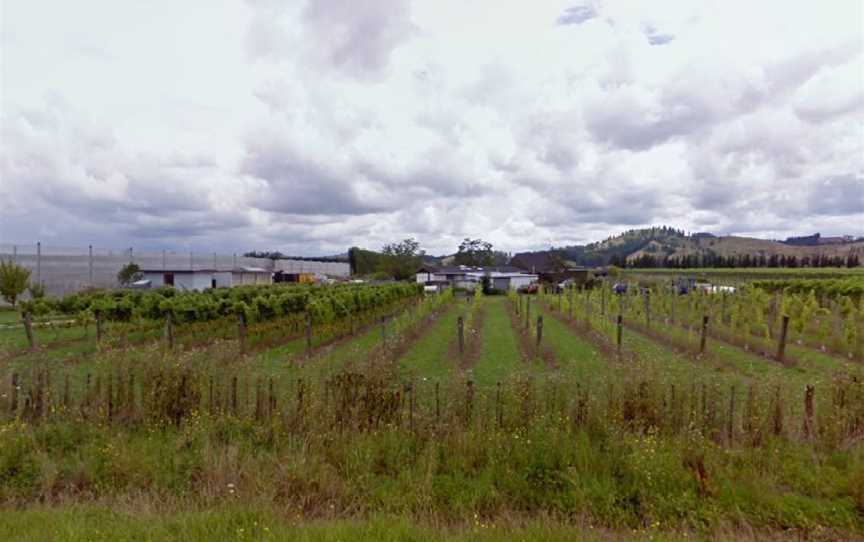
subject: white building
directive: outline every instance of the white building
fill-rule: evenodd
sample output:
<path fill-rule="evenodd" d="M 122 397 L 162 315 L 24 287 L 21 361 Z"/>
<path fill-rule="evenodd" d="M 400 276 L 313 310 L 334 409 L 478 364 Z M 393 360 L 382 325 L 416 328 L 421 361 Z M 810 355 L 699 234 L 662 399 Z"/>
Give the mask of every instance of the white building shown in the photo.
<path fill-rule="evenodd" d="M 516 268 L 506 267 L 486 267 L 456 266 L 436 268 L 426 266 L 416 272 L 416 282 L 427 285 L 446 285 L 466 289 L 471 289 L 482 283 L 484 275 L 490 278 L 490 287 L 496 290 L 516 289 L 538 282 L 538 275 L 525 272 Z"/>
<path fill-rule="evenodd" d="M 176 269 L 160 270 L 148 269 L 142 270 L 143 279 L 135 283 L 135 287 L 142 287 L 157 288 L 165 286 L 171 286 L 181 290 L 204 290 L 210 288 L 273 283 L 272 274 L 269 270 L 258 267 L 241 267 L 236 269 L 220 271 L 213 269 Z"/>

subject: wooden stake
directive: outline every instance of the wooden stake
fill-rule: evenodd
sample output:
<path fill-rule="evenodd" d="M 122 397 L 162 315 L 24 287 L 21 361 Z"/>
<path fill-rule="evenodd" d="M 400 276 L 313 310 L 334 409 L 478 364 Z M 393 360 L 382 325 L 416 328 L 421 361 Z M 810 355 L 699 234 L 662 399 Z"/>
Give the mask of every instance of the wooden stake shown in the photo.
<path fill-rule="evenodd" d="M 539 315 L 537 318 L 536 344 L 539 349 L 542 341 L 543 323 L 543 316 Z"/>
<path fill-rule="evenodd" d="M 459 316 L 457 320 L 457 328 L 458 350 L 460 358 L 464 355 L 464 321 L 462 316 Z"/>
<path fill-rule="evenodd" d="M 707 334 L 709 316 L 703 315 L 701 332 L 700 341 L 700 345 L 699 354 L 700 356 L 704 354 L 706 346 Z"/>
<path fill-rule="evenodd" d="M 785 351 L 788 328 L 789 320 L 789 316 L 783 314 L 781 325 L 780 333 L 778 341 L 777 351 L 776 356 L 777 361 L 785 364 Z"/>
<path fill-rule="evenodd" d="M 814 397 L 815 389 L 813 385 L 807 385 L 805 389 L 804 408 L 804 432 L 805 438 L 810 439 L 813 435 L 814 401 Z"/>
<path fill-rule="evenodd" d="M 622 339 L 623 321 L 623 317 L 620 313 L 617 317 L 616 328 L 616 343 L 617 353 L 620 358 L 622 351 Z"/>
<path fill-rule="evenodd" d="M 29 347 L 32 351 L 36 349 L 36 344 L 33 332 L 31 315 L 30 315 L 29 311 L 23 313 L 23 322 L 26 335 L 28 342 Z"/>
<path fill-rule="evenodd" d="M 173 350 L 174 346 L 173 321 L 173 315 L 170 311 L 165 314 L 165 339 L 169 350 Z"/>

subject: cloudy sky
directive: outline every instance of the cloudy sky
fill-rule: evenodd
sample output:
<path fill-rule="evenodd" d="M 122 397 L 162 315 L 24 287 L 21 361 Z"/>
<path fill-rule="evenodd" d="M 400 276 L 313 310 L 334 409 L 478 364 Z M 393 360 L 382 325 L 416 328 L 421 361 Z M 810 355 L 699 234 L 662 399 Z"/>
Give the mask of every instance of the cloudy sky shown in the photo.
<path fill-rule="evenodd" d="M 274 0 L 82 1 L 2 0 L 0 46 L 0 242 L 234 251 L 250 248 L 276 248 L 295 254 L 335 254 L 354 244 L 371 248 L 413 235 L 431 253 L 452 252 L 464 236 L 482 237 L 509 251 L 593 241 L 631 227 L 664 223 L 689 230 L 776 237 L 814 232 L 864 234 L 864 19 L 861 1 L 635 1 L 322 0 L 290 2 Z"/>

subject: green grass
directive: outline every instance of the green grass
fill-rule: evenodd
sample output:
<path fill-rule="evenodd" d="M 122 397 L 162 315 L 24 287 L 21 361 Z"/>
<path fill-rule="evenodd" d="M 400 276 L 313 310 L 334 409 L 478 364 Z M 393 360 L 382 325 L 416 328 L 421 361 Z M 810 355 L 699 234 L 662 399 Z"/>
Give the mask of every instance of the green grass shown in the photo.
<path fill-rule="evenodd" d="M 448 378 L 458 373 L 458 359 L 450 359 L 451 350 L 457 331 L 457 318 L 466 311 L 467 305 L 463 302 L 456 301 L 439 317 L 432 324 L 425 334 L 410 347 L 399 360 L 400 370 L 405 374 L 412 374 L 422 378 L 439 379 Z"/>
<path fill-rule="evenodd" d="M 506 307 L 507 299 L 502 296 L 493 296 L 486 299 L 485 315 L 481 335 L 481 349 L 479 358 L 471 371 L 474 379 L 479 386 L 488 386 L 512 378 L 514 374 L 529 372 L 535 373 L 543 371 L 542 361 L 538 360 L 527 362 L 523 360 L 516 334 L 512 327 Z"/>
<path fill-rule="evenodd" d="M 613 535 L 616 540 L 641 539 L 650 534 L 652 540 L 686 540 L 684 533 L 669 533 L 655 529 L 625 530 L 615 533 L 588 525 L 563 525 L 534 520 L 520 525 L 496 525 L 480 519 L 474 524 L 458 526 L 437 526 L 419 525 L 407 517 L 384 517 L 365 520 L 338 520 L 296 521 L 266 509 L 236 505 L 226 505 L 207 510 L 160 514 L 116 511 L 96 506 L 80 506 L 61 508 L 46 507 L 24 511 L 0 511 L 0 538 L 11 541 L 26 540 L 51 542 L 56 541 L 80 542 L 157 540 L 164 541 L 243 541 L 350 542 L 354 541 L 401 542 L 451 541 L 456 542 L 515 541 L 522 542 L 557 542 L 608 540 Z"/>

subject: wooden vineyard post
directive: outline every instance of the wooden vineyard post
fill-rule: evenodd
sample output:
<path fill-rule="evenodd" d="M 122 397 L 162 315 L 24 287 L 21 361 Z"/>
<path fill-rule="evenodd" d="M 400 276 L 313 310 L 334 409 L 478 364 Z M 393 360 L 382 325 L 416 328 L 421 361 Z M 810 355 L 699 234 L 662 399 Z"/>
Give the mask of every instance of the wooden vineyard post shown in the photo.
<path fill-rule="evenodd" d="M 18 374 L 13 372 L 11 376 L 10 398 L 9 407 L 9 411 L 13 416 L 16 412 L 18 404 Z"/>
<path fill-rule="evenodd" d="M 701 331 L 700 340 L 699 356 L 704 354 L 706 346 L 707 334 L 708 327 L 709 317 L 708 315 L 703 315 Z"/>
<path fill-rule="evenodd" d="M 170 311 L 165 314 L 165 338 L 168 349 L 171 350 L 174 348 L 173 319 L 173 315 Z"/>
<path fill-rule="evenodd" d="M 517 301 L 515 309 L 516 315 L 520 315 L 521 311 L 522 299 L 522 295 L 517 293 L 517 298 L 516 296 Z"/>
<path fill-rule="evenodd" d="M 63 406 L 68 410 L 70 406 L 70 382 L 69 373 L 64 374 L 64 384 L 62 401 Z"/>
<path fill-rule="evenodd" d="M 244 312 L 238 312 L 238 332 L 239 350 L 241 355 L 245 353 L 246 339 L 246 317 Z"/>
<path fill-rule="evenodd" d="M 572 321 L 573 319 L 573 293 L 574 289 L 572 283 L 569 289 L 568 317 L 568 320 Z"/>
<path fill-rule="evenodd" d="M 724 290 L 721 294 L 721 306 L 720 325 L 725 327 L 726 319 L 726 313 L 727 295 Z"/>
<path fill-rule="evenodd" d="M 312 317 L 311 313 L 307 312 L 306 314 L 305 329 L 305 336 L 306 356 L 307 358 L 311 357 L 312 353 Z"/>
<path fill-rule="evenodd" d="M 781 323 L 780 335 L 779 336 L 776 356 L 776 360 L 782 363 L 786 363 L 785 358 L 785 351 L 788 328 L 789 320 L 789 316 L 783 315 Z"/>
<path fill-rule="evenodd" d="M 28 310 L 23 313 L 23 322 L 26 335 L 28 342 L 29 347 L 31 350 L 35 350 L 36 346 L 35 340 L 32 327 L 32 320 L 31 315 Z"/>
<path fill-rule="evenodd" d="M 736 389 L 734 383 L 731 387 L 727 420 L 727 441 L 730 446 L 734 441 L 734 423 L 735 401 Z"/>
<path fill-rule="evenodd" d="M 807 385 L 805 389 L 804 408 L 804 424 L 803 429 L 805 438 L 809 440 L 813 435 L 814 402 L 814 395 L 815 389 L 813 385 Z"/>
<path fill-rule="evenodd" d="M 539 315 L 537 318 L 536 342 L 536 346 L 539 348 L 541 344 L 542 340 L 543 324 L 543 316 Z"/>
<path fill-rule="evenodd" d="M 651 320 L 650 303 L 650 290 L 645 289 L 643 293 L 644 300 L 645 318 L 646 327 L 650 327 Z"/>
<path fill-rule="evenodd" d="M 382 316 L 381 320 L 381 324 L 382 340 L 383 347 L 386 351 L 387 345 L 387 326 L 386 317 Z"/>
<path fill-rule="evenodd" d="M 268 384 L 268 397 L 267 412 L 268 418 L 272 418 L 276 411 L 277 405 L 277 401 L 274 386 L 274 382 L 273 377 L 270 377 Z"/>
<path fill-rule="evenodd" d="M 526 296 L 525 327 L 527 330 L 530 326 L 530 307 L 531 301 L 530 297 Z"/>
<path fill-rule="evenodd" d="M 466 425 L 471 423 L 473 411 L 474 389 L 474 384 L 472 380 L 468 380 L 466 384 Z"/>
<path fill-rule="evenodd" d="M 558 312 L 562 314 L 563 314 L 563 292 L 558 292 L 557 297 L 558 295 Z"/>
<path fill-rule="evenodd" d="M 409 401 L 409 429 L 413 432 L 415 428 L 414 423 L 415 405 L 416 407 L 415 396 L 415 385 L 413 382 L 407 385 L 407 390 L 410 394 Z"/>
<path fill-rule="evenodd" d="M 460 358 L 464 355 L 464 321 L 462 316 L 459 316 L 457 320 L 457 328 L 458 350 Z"/>
<path fill-rule="evenodd" d="M 95 319 L 96 335 L 96 340 L 97 344 L 101 342 L 102 338 L 102 314 L 100 310 L 96 310 L 94 315 Z"/>
<path fill-rule="evenodd" d="M 304 407 L 304 382 L 302 378 L 297 380 L 297 413 L 298 417 L 302 414 Z"/>
<path fill-rule="evenodd" d="M 623 317 L 620 313 L 617 317 L 616 330 L 616 344 L 617 354 L 620 358 L 622 351 L 622 339 L 623 321 Z"/>

